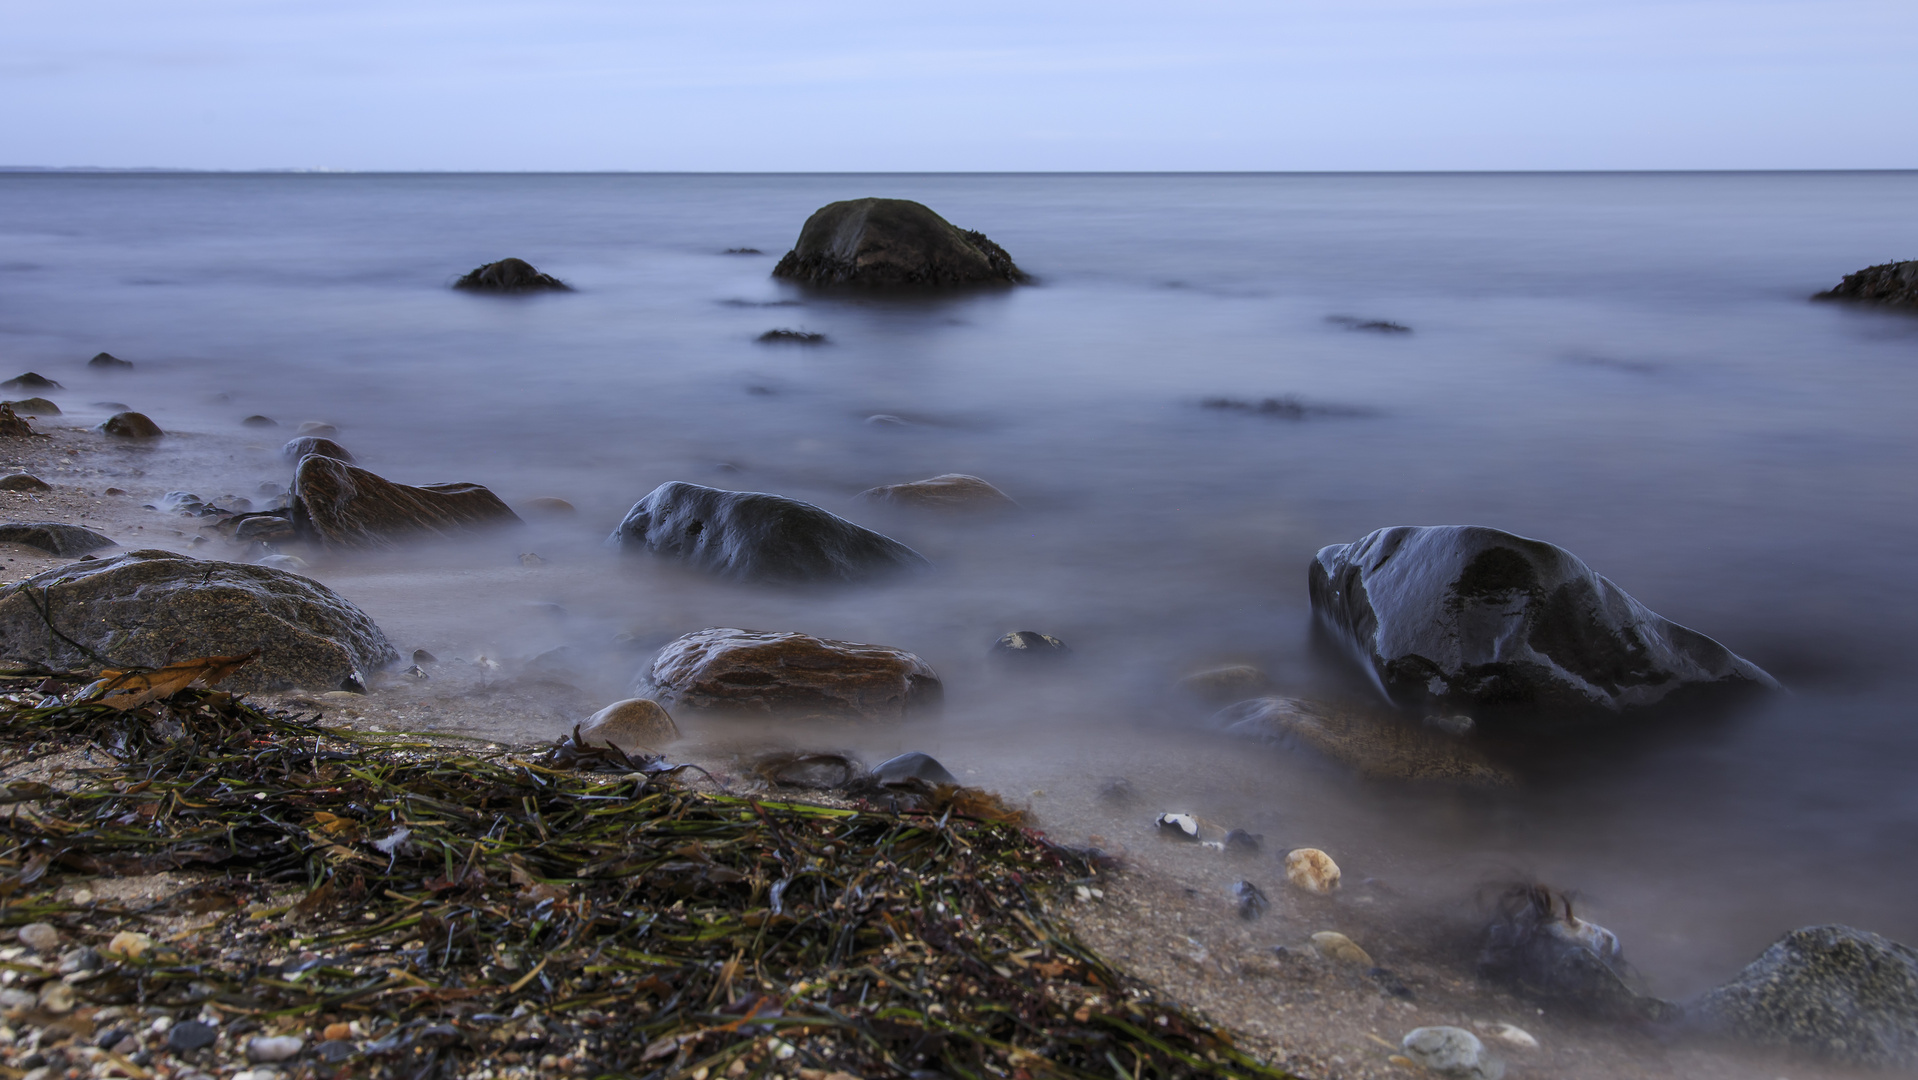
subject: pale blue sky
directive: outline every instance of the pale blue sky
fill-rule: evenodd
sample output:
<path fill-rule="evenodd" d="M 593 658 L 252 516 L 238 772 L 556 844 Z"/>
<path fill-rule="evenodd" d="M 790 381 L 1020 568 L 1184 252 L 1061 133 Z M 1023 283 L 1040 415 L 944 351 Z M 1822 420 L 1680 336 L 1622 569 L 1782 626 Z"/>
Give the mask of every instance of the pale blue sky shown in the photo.
<path fill-rule="evenodd" d="M 0 0 L 0 164 L 383 169 L 858 171 L 879 170 L 1174 170 L 1790 168 L 1918 168 L 1918 0 L 1190 0 L 1184 3 L 972 0 L 925 5 L 896 0 L 609 2 L 602 0 Z"/>

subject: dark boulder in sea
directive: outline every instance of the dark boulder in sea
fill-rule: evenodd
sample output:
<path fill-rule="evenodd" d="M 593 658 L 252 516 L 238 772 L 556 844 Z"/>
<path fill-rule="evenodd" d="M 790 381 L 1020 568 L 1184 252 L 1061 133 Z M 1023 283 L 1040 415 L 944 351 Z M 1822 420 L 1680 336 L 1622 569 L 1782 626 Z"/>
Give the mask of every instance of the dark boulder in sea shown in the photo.
<path fill-rule="evenodd" d="M 1796 1050 L 1850 1064 L 1905 1071 L 1918 1069 L 1918 950 L 1873 934 L 1838 924 L 1797 929 L 1785 935 L 1729 982 L 1702 995 L 1688 1005 L 1687 1017 L 1709 1030 L 1758 1045 Z"/>
<path fill-rule="evenodd" d="M 62 412 L 58 405 L 43 397 L 34 397 L 7 402 L 17 415 L 40 416 L 60 416 Z"/>
<path fill-rule="evenodd" d="M 862 581 L 931 565 L 921 554 L 883 535 L 854 524 L 813 505 L 776 495 L 716 489 L 683 482 L 670 482 L 660 486 L 634 506 L 607 542 L 610 546 L 680 559 L 708 572 L 731 580 L 797 583 Z"/>
<path fill-rule="evenodd" d="M 341 461 L 311 453 L 300 461 L 289 500 L 289 515 L 303 536 L 327 548 L 390 548 L 407 541 L 461 537 L 486 528 L 520 523 L 521 519 L 491 491 L 479 484 L 459 483 L 413 486 L 398 484 Z"/>
<path fill-rule="evenodd" d="M 116 546 L 116 541 L 86 528 L 69 524 L 53 522 L 0 524 L 0 542 L 15 543 L 37 548 L 59 557 L 76 558 L 102 548 Z"/>
<path fill-rule="evenodd" d="M 0 390 L 17 391 L 61 390 L 65 388 L 59 383 L 31 371 L 0 383 Z"/>
<path fill-rule="evenodd" d="M 100 352 L 88 361 L 88 367 L 99 370 L 129 370 L 135 367 L 133 363 L 114 356 L 106 352 Z"/>
<path fill-rule="evenodd" d="M 1833 289 L 1813 295 L 1816 300 L 1847 301 L 1895 307 L 1918 309 L 1918 259 L 1878 265 L 1847 275 Z"/>
<path fill-rule="evenodd" d="M 160 438 L 164 433 L 156 423 L 144 414 L 133 411 L 122 411 L 116 413 L 100 426 L 99 430 L 111 436 L 135 439 Z"/>
<path fill-rule="evenodd" d="M 261 414 L 255 414 L 244 418 L 241 422 L 243 426 L 255 428 L 276 428 L 280 426 L 278 422 L 272 418 Z"/>
<path fill-rule="evenodd" d="M 524 260 L 509 257 L 474 269 L 457 280 L 452 287 L 464 290 L 503 293 L 515 293 L 537 291 L 570 291 L 570 287 L 556 278 L 540 272 Z"/>
<path fill-rule="evenodd" d="M 1069 660 L 1073 654 L 1073 650 L 1057 637 L 1029 630 L 1007 632 L 990 646 L 987 655 L 990 662 L 1009 670 L 1028 670 L 1053 668 Z"/>
<path fill-rule="evenodd" d="M 1353 543 L 1322 548 L 1309 569 L 1310 598 L 1319 623 L 1351 651 L 1395 704 L 1431 712 L 1467 712 L 1486 726 L 1533 733 L 1582 721 L 1738 689 L 1777 689 L 1774 678 L 1710 638 L 1658 616 L 1561 547 L 1488 528 L 1465 526 L 1401 527 L 1378 530 Z"/>
<path fill-rule="evenodd" d="M 239 655 L 258 649 L 262 654 L 221 685 L 225 689 L 247 692 L 294 686 L 324 691 L 365 682 L 366 675 L 399 659 L 388 639 L 365 613 L 318 582 L 271 567 L 202 560 L 167 551 L 142 550 L 91 563 L 80 563 L 49 570 L 0 591 L 0 656 L 60 670 L 98 667 L 104 661 L 117 666 L 156 667 L 184 658 Z"/>
<path fill-rule="evenodd" d="M 894 721 L 938 706 L 944 687 L 933 669 L 916 655 L 891 647 L 817 638 L 797 632 L 766 632 L 727 628 L 710 628 L 677 638 L 658 654 L 643 685 L 663 704 L 701 709 Z"/>
<path fill-rule="evenodd" d="M 281 458 L 290 464 L 297 464 L 308 455 L 316 455 L 351 464 L 355 464 L 355 459 L 344 447 L 330 439 L 317 436 L 301 436 L 290 440 L 281 448 Z"/>
<path fill-rule="evenodd" d="M 865 198 L 832 203 L 814 212 L 803 226 L 797 245 L 778 262 L 772 275 L 815 285 L 948 286 L 993 283 L 1015 283 L 1027 279 L 1004 249 L 979 232 L 959 229 L 921 203 L 901 199 Z"/>

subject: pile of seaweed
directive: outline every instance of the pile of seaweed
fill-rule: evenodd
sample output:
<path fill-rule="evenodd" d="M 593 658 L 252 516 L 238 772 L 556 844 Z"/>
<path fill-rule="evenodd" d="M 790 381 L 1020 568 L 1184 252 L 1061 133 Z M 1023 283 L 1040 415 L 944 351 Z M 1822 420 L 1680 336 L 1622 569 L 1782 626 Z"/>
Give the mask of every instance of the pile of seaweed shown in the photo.
<path fill-rule="evenodd" d="M 20 777 L 54 754 L 79 764 L 63 783 L 8 781 L 0 921 L 21 944 L 4 950 L 12 1068 L 92 1062 L 97 1075 L 227 1074 L 261 1060 L 291 1076 L 490 1077 L 545 1075 L 668 1077 L 1280 1077 L 1194 1015 L 1161 1001 L 1072 939 L 1046 913 L 1045 902 L 1085 895 L 1102 870 L 1090 857 L 1048 843 L 973 791 L 938 788 L 903 808 L 835 808 L 735 794 L 662 762 L 354 732 L 262 708 L 232 694 L 157 680 L 136 694 L 73 676 L 0 679 L 0 775 Z M 102 877 L 155 874 L 185 885 L 144 904 L 93 897 Z M 67 951 L 27 948 L 57 934 Z"/>

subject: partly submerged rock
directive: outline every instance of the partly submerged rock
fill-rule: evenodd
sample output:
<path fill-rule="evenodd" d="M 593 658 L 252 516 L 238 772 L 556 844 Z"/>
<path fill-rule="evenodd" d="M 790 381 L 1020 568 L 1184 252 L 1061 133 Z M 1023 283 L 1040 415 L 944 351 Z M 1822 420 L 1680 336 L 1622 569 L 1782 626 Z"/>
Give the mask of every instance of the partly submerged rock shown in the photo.
<path fill-rule="evenodd" d="M 297 465 L 301 460 L 310 455 L 317 455 L 350 464 L 355 464 L 355 457 L 341 445 L 328 438 L 308 435 L 297 437 L 284 444 L 281 450 L 281 458 L 288 463 Z"/>
<path fill-rule="evenodd" d="M 1271 688 L 1270 679 L 1262 669 L 1251 665 L 1231 665 L 1204 670 L 1181 678 L 1177 684 L 1179 689 L 1203 701 L 1218 704 L 1240 701 L 1265 693 Z"/>
<path fill-rule="evenodd" d="M 117 541 L 86 528 L 69 524 L 53 522 L 0 524 L 0 542 L 16 543 L 37 548 L 60 557 L 75 558 L 103 548 L 115 546 Z"/>
<path fill-rule="evenodd" d="M 647 682 L 661 703 L 692 708 L 775 714 L 818 714 L 876 720 L 897 720 L 938 707 L 944 690 L 934 670 L 916 655 L 891 647 L 817 638 L 801 633 L 712 628 L 682 636 L 669 644 L 655 658 Z"/>
<path fill-rule="evenodd" d="M 16 414 L 28 416 L 58 416 L 63 414 L 58 405 L 47 399 L 40 397 L 33 397 L 5 403 L 11 406 Z"/>
<path fill-rule="evenodd" d="M 28 420 L 16 414 L 10 404 L 0 402 L 0 436 L 9 437 L 28 437 L 36 435 Z"/>
<path fill-rule="evenodd" d="M 1403 1038 L 1401 1046 L 1407 1057 L 1430 1073 L 1448 1080 L 1498 1080 L 1506 1074 L 1503 1062 L 1487 1052 L 1481 1041 L 1472 1033 L 1461 1028 L 1449 1026 L 1431 1026 L 1414 1029 Z"/>
<path fill-rule="evenodd" d="M 530 514 L 545 517 L 573 517 L 577 515 L 577 510 L 569 501 L 554 497 L 536 497 L 523 504 L 523 509 Z"/>
<path fill-rule="evenodd" d="M 1544 999 L 1565 1003 L 1587 1013 L 1608 1017 L 1668 1020 L 1678 1015 L 1675 1005 L 1641 993 L 1629 983 L 1618 938 L 1608 930 L 1575 916 L 1570 898 L 1543 885 L 1515 885 L 1500 898 L 1495 915 L 1487 927 L 1477 962 L 1479 974 Z"/>
<path fill-rule="evenodd" d="M 623 751 L 656 750 L 679 738 L 680 732 L 669 713 L 656 702 L 646 698 L 631 698 L 614 703 L 595 713 L 578 728 L 581 741 L 591 744 L 611 743 Z"/>
<path fill-rule="evenodd" d="M 278 421 L 262 414 L 255 414 L 245 417 L 241 422 L 243 426 L 254 428 L 276 428 L 280 426 Z"/>
<path fill-rule="evenodd" d="M 869 488 L 856 497 L 867 502 L 939 510 L 971 512 L 999 512 L 1016 509 L 1018 504 L 990 483 L 978 477 L 964 474 L 944 474 L 924 480 Z"/>
<path fill-rule="evenodd" d="M 1830 290 L 1816 294 L 1812 299 L 1846 301 L 1918 309 L 1918 259 L 1873 266 L 1845 276 L 1839 284 Z"/>
<path fill-rule="evenodd" d="M 99 370 L 130 370 L 135 366 L 132 362 L 116 357 L 106 352 L 100 352 L 88 361 L 88 367 Z"/>
<path fill-rule="evenodd" d="M 1229 735 L 1252 738 L 1291 749 L 1316 753 L 1367 778 L 1486 787 L 1507 786 L 1514 778 L 1473 745 L 1428 727 L 1415 724 L 1381 706 L 1371 712 L 1296 698 L 1269 696 L 1240 701 L 1216 713 L 1208 723 L 1213 729 Z"/>
<path fill-rule="evenodd" d="M 1762 1046 L 1787 1047 L 1852 1064 L 1903 1070 L 1918 1070 L 1918 950 L 1871 933 L 1837 924 L 1797 929 L 1785 935 L 1731 981 L 1706 993 L 1688 1005 L 1687 1017 L 1715 1031 Z"/>
<path fill-rule="evenodd" d="M 865 198 L 832 203 L 814 212 L 806 221 L 795 247 L 780 260 L 772 275 L 816 285 L 844 284 L 936 286 L 1018 282 L 1026 279 L 1005 250 L 979 232 L 959 229 L 922 204 L 901 199 Z"/>
<path fill-rule="evenodd" d="M 60 390 L 65 388 L 60 383 L 42 376 L 35 372 L 30 371 L 0 383 L 0 390 L 21 391 Z"/>
<path fill-rule="evenodd" d="M 956 784 L 960 781 L 936 759 L 922 752 L 912 751 L 895 756 L 873 767 L 870 774 L 873 780 L 882 785 L 899 785 L 917 782 L 928 784 Z"/>
<path fill-rule="evenodd" d="M 610 546 L 680 559 L 717 576 L 740 581 L 759 580 L 792 583 L 862 581 L 930 565 L 922 555 L 890 538 L 854 524 L 811 504 L 770 494 L 721 490 L 683 482 L 668 482 L 635 505 L 607 541 Z"/>
<path fill-rule="evenodd" d="M 1311 934 L 1311 940 L 1314 948 L 1329 960 L 1355 967 L 1368 968 L 1373 966 L 1373 958 L 1361 947 L 1346 935 L 1336 931 L 1321 931 Z"/>
<path fill-rule="evenodd" d="M 353 682 L 364 686 L 366 675 L 399 659 L 388 639 L 365 613 L 320 583 L 269 567 L 197 559 L 167 551 L 143 550 L 46 571 L 0 590 L 0 655 L 60 670 L 103 666 L 155 667 L 183 658 L 238 655 L 257 649 L 262 654 L 221 685 L 244 693 L 289 686 L 329 691 Z"/>
<path fill-rule="evenodd" d="M 1071 659 L 1072 651 L 1061 639 L 1036 631 L 1020 630 L 1007 633 L 995 641 L 988 651 L 988 661 L 1010 670 L 1031 670 L 1052 668 Z"/>
<path fill-rule="evenodd" d="M 121 411 L 116 413 L 100 425 L 99 429 L 107 435 L 124 438 L 141 439 L 162 437 L 164 433 L 156 423 L 144 414 L 134 411 Z"/>
<path fill-rule="evenodd" d="M 36 476 L 26 473 L 16 473 L 0 477 L 0 490 L 11 491 L 24 491 L 35 492 L 52 490 L 52 486 Z"/>
<path fill-rule="evenodd" d="M 1493 529 L 1467 526 L 1404 527 L 1377 530 L 1354 543 L 1326 547 L 1319 552 L 1308 573 L 1311 602 L 1319 621 L 1367 668 L 1389 699 L 1401 706 L 1443 712 L 1463 711 L 1520 730 L 1535 731 L 1584 719 L 1735 690 L 1778 687 L 1773 677 L 1706 636 L 1661 618 L 1562 548 Z"/>
<path fill-rule="evenodd" d="M 487 528 L 520 523 L 520 518 L 486 487 L 468 482 L 417 486 L 402 485 L 332 458 L 311 454 L 300 460 L 289 502 L 289 514 L 303 535 L 325 547 L 389 548 L 406 541 L 462 537 Z"/>
<path fill-rule="evenodd" d="M 482 265 L 458 279 L 452 287 L 464 290 L 504 293 L 514 293 L 534 291 L 570 291 L 570 287 L 556 278 L 540 272 L 530 264 L 521 259 L 509 257 L 495 262 Z"/>

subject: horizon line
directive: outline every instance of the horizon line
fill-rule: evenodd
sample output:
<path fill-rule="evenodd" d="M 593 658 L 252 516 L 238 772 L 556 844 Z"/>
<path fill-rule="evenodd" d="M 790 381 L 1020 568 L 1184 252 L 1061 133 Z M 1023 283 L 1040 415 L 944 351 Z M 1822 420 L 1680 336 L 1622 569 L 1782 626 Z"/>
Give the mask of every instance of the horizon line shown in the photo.
<path fill-rule="evenodd" d="M 1918 167 L 1695 168 L 1647 168 L 1325 169 L 1280 169 L 890 170 L 509 169 L 415 169 L 300 167 L 213 168 L 162 166 L 78 166 L 0 165 L 0 174 L 104 174 L 390 176 L 924 176 L 1258 176 L 1575 175 L 1676 175 L 1886 173 L 1918 173 Z"/>

